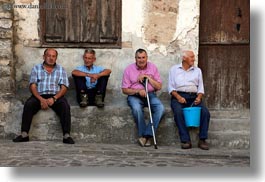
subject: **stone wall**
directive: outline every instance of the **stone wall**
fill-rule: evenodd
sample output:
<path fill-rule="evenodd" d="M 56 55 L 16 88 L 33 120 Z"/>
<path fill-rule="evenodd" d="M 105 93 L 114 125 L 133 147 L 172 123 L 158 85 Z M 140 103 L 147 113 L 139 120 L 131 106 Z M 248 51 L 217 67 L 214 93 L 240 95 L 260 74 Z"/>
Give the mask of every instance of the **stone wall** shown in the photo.
<path fill-rule="evenodd" d="M 163 82 L 163 87 L 161 92 L 167 92 L 167 86 L 168 72 L 171 66 L 180 62 L 179 56 L 182 49 L 194 49 L 197 55 L 198 49 L 198 36 L 199 14 L 199 0 L 170 0 L 166 1 L 158 0 L 139 0 L 135 1 L 129 0 L 122 0 L 122 49 L 96 49 L 97 55 L 97 59 L 96 64 L 101 65 L 112 70 L 110 81 L 109 79 L 108 89 L 121 93 L 120 89 L 122 74 L 125 67 L 134 61 L 134 53 L 137 48 L 145 48 L 148 52 L 150 61 L 154 62 L 158 66 Z M 24 8 L 14 8 L 14 31 L 15 37 L 14 52 L 16 59 L 16 63 L 15 67 L 16 71 L 16 90 L 27 88 L 28 79 L 32 66 L 42 61 L 42 57 L 44 48 L 40 48 L 41 43 L 39 33 L 39 9 L 35 8 L 30 9 Z M 59 52 L 58 63 L 65 67 L 70 78 L 72 70 L 77 66 L 83 64 L 82 56 L 84 48 L 59 48 L 58 51 Z M 17 5 L 22 4 L 21 0 L 16 0 L 13 2 Z M 31 1 L 32 5 L 37 5 L 39 0 Z"/>
<path fill-rule="evenodd" d="M 15 76 L 13 52 L 13 11 L 10 11 L 8 3 L 12 3 L 12 1 L 8 0 L 0 0 L 0 130 L 1 136 L 5 134 L 4 127 L 6 126 L 7 120 L 6 122 L 6 117 L 11 114 L 12 108 L 11 109 L 12 101 L 12 97 L 14 96 L 15 90 Z"/>
<path fill-rule="evenodd" d="M 9 0 L 1 0 L 0 3 L 0 79 L 0 93 L 3 94 L 12 93 L 14 90 L 15 77 L 13 56 L 13 12 L 7 10 L 8 6 L 3 6 L 7 3 L 11 3 L 10 2 Z"/>
<path fill-rule="evenodd" d="M 120 89 L 122 75 L 125 67 L 134 61 L 134 54 L 136 49 L 143 48 L 147 50 L 149 55 L 149 60 L 153 62 L 158 66 L 163 82 L 163 89 L 158 93 L 160 96 L 167 92 L 167 84 L 168 72 L 171 66 L 180 62 L 179 56 L 182 49 L 194 49 L 196 54 L 198 51 L 198 36 L 199 14 L 199 0 L 170 0 L 166 1 L 154 0 L 122 0 L 122 49 L 96 49 L 97 55 L 97 59 L 96 64 L 101 65 L 106 68 L 110 68 L 112 72 L 108 85 L 108 94 L 113 98 L 117 97 L 118 102 L 123 103 L 121 107 L 126 106 L 126 100 Z M 28 90 L 28 84 L 30 72 L 33 66 L 41 62 L 44 48 L 40 48 L 39 15 L 39 9 L 35 8 L 20 8 L 19 4 L 38 4 L 40 0 L 0 0 L 0 103 L 0 135 L 5 137 L 7 133 L 18 133 L 20 129 L 21 117 L 24 101 L 30 94 Z M 65 67 L 71 81 L 71 71 L 77 66 L 83 64 L 82 56 L 84 49 L 60 48 L 58 49 L 59 54 L 57 62 Z M 75 94 L 69 91 L 68 95 L 70 99 L 74 100 Z M 77 104 L 73 100 L 71 105 Z M 73 82 L 70 82 L 72 87 L 73 89 Z"/>

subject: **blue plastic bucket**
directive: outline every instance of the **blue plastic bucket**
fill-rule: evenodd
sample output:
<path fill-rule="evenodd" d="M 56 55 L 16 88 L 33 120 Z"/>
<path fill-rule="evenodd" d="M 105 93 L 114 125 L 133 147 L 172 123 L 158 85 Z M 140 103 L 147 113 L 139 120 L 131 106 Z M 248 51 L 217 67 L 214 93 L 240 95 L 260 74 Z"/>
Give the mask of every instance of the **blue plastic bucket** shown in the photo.
<path fill-rule="evenodd" d="M 185 107 L 187 108 L 183 108 L 183 112 L 185 121 L 187 127 L 196 127 L 200 126 L 200 119 L 201 111 L 201 107 Z"/>

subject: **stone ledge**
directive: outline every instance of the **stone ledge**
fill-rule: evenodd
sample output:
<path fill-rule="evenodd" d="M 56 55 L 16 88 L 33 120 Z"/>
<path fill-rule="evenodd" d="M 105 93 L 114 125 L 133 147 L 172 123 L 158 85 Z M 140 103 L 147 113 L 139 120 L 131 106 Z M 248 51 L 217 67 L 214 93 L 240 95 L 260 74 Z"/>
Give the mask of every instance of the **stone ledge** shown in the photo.
<path fill-rule="evenodd" d="M 108 91 L 105 102 L 105 107 L 102 109 L 92 106 L 81 108 L 76 103 L 74 90 L 70 90 L 66 96 L 70 104 L 71 108 L 72 129 L 71 134 L 76 141 L 94 143 L 125 144 L 137 143 L 137 132 L 135 123 L 131 114 L 131 110 L 127 104 L 126 96 L 116 91 Z M 250 120 L 249 111 L 214 110 L 210 110 L 211 116 L 211 121 L 209 129 L 209 141 L 212 146 L 236 148 L 249 148 L 250 134 Z M 0 102 L 8 104 L 9 108 L 5 113 L 0 113 L 0 138 L 5 138 L 12 139 L 15 135 L 20 133 L 22 110 L 23 112 L 23 103 L 29 96 L 29 92 L 24 91 L 14 97 L 11 95 L 2 96 Z M 46 111 L 40 111 L 34 116 L 30 134 L 31 140 L 62 140 L 62 132 L 59 119 L 53 111 L 50 109 Z M 168 93 L 160 93 L 159 96 L 165 107 L 165 114 L 159 126 L 157 133 L 157 143 L 160 145 L 176 145 L 179 141 L 178 132 L 173 118 L 173 114 L 170 107 L 170 99 Z M 198 128 L 191 128 L 190 133 L 194 147 L 197 145 L 198 137 Z M 147 120 L 149 117 L 148 112 L 148 108 L 145 108 L 145 115 Z"/>
<path fill-rule="evenodd" d="M 120 99 L 116 104 L 109 103 L 102 109 L 92 106 L 84 108 L 80 108 L 79 106 L 71 106 L 72 128 L 71 134 L 77 142 L 82 142 L 97 143 L 120 144 L 131 144 L 137 142 L 137 132 L 135 123 L 132 117 L 130 108 L 127 105 L 125 97 L 125 101 Z M 250 138 L 249 127 L 249 118 L 246 120 L 246 114 L 236 119 L 224 119 L 221 117 L 225 114 L 230 114 L 233 116 L 239 115 L 236 111 L 232 112 L 224 111 L 209 111 L 212 115 L 209 133 L 209 142 L 212 146 L 221 147 L 248 149 L 250 145 L 249 142 Z M 40 111 L 34 116 L 32 126 L 30 132 L 30 136 L 31 140 L 62 140 L 62 133 L 59 119 L 53 111 L 50 109 L 46 111 Z M 5 122 L 0 124 L 2 125 L 0 137 L 10 139 L 20 132 L 23 104 L 19 101 L 11 99 L 10 111 L 1 116 Z M 158 145 L 176 145 L 179 141 L 177 130 L 169 104 L 165 104 L 166 112 L 159 126 L 156 137 Z M 197 146 L 198 136 L 198 128 L 191 128 L 190 132 L 192 140 L 194 146 Z M 145 109 L 146 118 L 148 119 L 148 108 Z M 167 100 L 163 100 L 163 102 L 167 102 Z M 229 130 L 232 132 L 225 132 Z"/>

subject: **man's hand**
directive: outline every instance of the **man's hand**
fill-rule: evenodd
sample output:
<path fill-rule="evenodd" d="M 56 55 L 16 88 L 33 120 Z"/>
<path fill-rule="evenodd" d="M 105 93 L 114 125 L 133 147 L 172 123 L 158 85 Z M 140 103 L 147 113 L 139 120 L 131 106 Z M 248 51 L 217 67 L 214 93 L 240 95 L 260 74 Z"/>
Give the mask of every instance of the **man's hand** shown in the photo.
<path fill-rule="evenodd" d="M 50 99 L 46 99 L 48 106 L 52 106 L 54 103 L 54 99 L 52 98 L 48 98 Z"/>
<path fill-rule="evenodd" d="M 180 96 L 177 98 L 177 99 L 179 103 L 184 104 L 186 103 L 186 99 Z"/>
<path fill-rule="evenodd" d="M 138 81 L 141 83 L 143 83 L 143 82 L 145 78 L 149 79 L 148 75 L 142 74 L 141 73 L 138 77 Z"/>
<path fill-rule="evenodd" d="M 195 105 L 197 105 L 201 102 L 201 98 L 197 97 L 194 102 Z"/>
<path fill-rule="evenodd" d="M 100 78 L 99 74 L 90 74 L 90 77 L 91 83 L 97 82 L 96 81 Z"/>
<path fill-rule="evenodd" d="M 141 90 L 140 89 L 139 94 L 141 97 L 146 97 L 147 95 L 145 90 Z"/>
<path fill-rule="evenodd" d="M 48 99 L 44 99 L 44 98 L 40 100 L 41 109 L 46 110 L 49 108 Z"/>

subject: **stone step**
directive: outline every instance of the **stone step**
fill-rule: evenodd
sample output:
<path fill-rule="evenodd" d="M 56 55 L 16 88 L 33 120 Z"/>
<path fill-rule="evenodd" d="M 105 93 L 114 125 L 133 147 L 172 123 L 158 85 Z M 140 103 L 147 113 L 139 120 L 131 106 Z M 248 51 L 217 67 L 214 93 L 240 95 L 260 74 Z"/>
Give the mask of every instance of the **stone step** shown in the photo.
<path fill-rule="evenodd" d="M 248 119 L 250 118 L 250 114 L 249 109 L 243 110 L 229 110 L 231 109 L 227 110 L 212 110 L 210 109 L 211 118 L 224 119 L 237 119 L 241 118 L 244 119 Z"/>
<path fill-rule="evenodd" d="M 250 147 L 250 132 L 248 131 L 210 131 L 209 134 L 209 139 L 208 141 L 211 146 L 217 146 L 221 148 L 228 147 L 226 148 L 241 149 L 249 149 Z"/>
<path fill-rule="evenodd" d="M 223 119 L 215 118 L 211 118 L 209 127 L 209 131 L 246 131 L 244 130 L 249 131 L 250 125 L 249 118 L 239 118 L 235 119 L 227 118 Z"/>
<path fill-rule="evenodd" d="M 94 143 L 128 144 L 137 143 L 137 135 L 136 126 L 131 115 L 130 108 L 126 105 L 114 105 L 110 106 L 106 105 L 102 110 L 95 107 L 80 108 L 79 106 L 71 106 L 72 122 L 72 130 L 71 134 L 76 141 Z M 209 132 L 209 142 L 212 146 L 219 147 L 242 148 L 249 148 L 249 142 L 250 138 L 249 129 L 250 131 L 248 114 L 241 114 L 248 112 L 224 111 L 210 111 L 212 117 Z M 31 140 L 47 140 L 62 139 L 62 134 L 61 127 L 59 123 L 59 119 L 53 111 L 50 109 L 46 111 L 40 111 L 34 116 L 30 133 Z M 161 122 L 157 131 L 157 141 L 159 145 L 176 145 L 179 141 L 176 125 L 173 119 L 173 115 L 170 108 L 166 106 L 166 111 L 165 116 Z M 12 138 L 20 132 L 22 111 L 23 107 L 22 103 L 18 102 L 11 106 L 12 110 L 12 115 L 9 115 L 6 119 L 6 123 L 10 123 L 4 127 L 4 130 L 0 135 L 3 138 Z M 190 131 L 192 141 L 196 146 L 198 130 L 197 128 L 191 128 Z M 146 108 L 146 115 L 148 118 L 148 112 Z"/>

